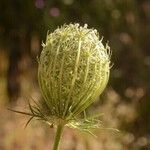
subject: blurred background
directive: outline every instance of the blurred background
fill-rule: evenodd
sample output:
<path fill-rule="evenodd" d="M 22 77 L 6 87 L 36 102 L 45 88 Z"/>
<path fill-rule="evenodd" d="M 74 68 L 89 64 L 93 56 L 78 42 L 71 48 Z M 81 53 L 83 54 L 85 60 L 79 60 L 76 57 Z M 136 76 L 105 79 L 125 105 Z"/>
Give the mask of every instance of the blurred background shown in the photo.
<path fill-rule="evenodd" d="M 120 134 L 110 130 L 100 130 L 94 131 L 98 138 L 93 138 L 92 136 L 69 129 L 65 129 L 61 146 L 62 150 L 150 150 L 150 54 L 150 1 L 146 0 L 59 0 L 0 0 L 0 119 L 0 150 L 49 150 L 52 146 L 54 135 L 54 130 L 47 125 L 34 120 L 31 125 L 24 130 L 24 126 L 28 117 L 9 112 L 7 107 L 24 111 L 27 109 L 27 104 L 30 97 L 39 100 L 41 97 L 37 81 L 37 57 L 41 51 L 41 42 L 45 42 L 47 30 L 51 32 L 59 26 L 65 23 L 80 23 L 81 25 L 88 24 L 89 28 L 94 28 L 98 30 L 101 36 L 104 36 L 104 44 L 108 41 L 113 53 L 112 58 L 113 67 L 112 68 L 109 83 L 104 93 L 100 96 L 100 100 L 96 101 L 88 110 L 90 112 L 95 109 L 103 113 L 102 120 L 105 127 L 116 128 L 120 130 Z"/>

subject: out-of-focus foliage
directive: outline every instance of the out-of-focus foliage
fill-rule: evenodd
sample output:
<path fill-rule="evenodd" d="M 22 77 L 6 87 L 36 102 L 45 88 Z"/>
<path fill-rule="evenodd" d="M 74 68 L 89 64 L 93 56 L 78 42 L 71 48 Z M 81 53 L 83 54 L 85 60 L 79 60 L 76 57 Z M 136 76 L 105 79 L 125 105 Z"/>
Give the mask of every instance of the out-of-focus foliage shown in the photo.
<path fill-rule="evenodd" d="M 99 135 L 97 139 L 77 133 L 72 133 L 72 130 L 66 130 L 64 135 L 66 140 L 63 141 L 62 146 L 65 150 L 70 148 L 80 150 L 123 150 L 147 150 L 150 146 L 150 96 L 149 92 L 150 88 L 150 83 L 149 79 L 150 75 L 150 57 L 149 53 L 150 41 L 150 26 L 149 22 L 150 18 L 150 2 L 147 0 L 48 0 L 1 0 L 0 3 L 0 108 L 0 149 L 10 149 L 14 150 L 19 149 L 49 149 L 53 140 L 52 135 L 48 135 L 47 130 L 40 128 L 38 124 L 33 125 L 24 131 L 18 124 L 23 121 L 24 122 L 25 118 L 12 114 L 7 111 L 5 106 L 14 101 L 24 109 L 27 100 L 24 97 L 32 96 L 36 100 L 40 99 L 40 94 L 37 83 L 37 69 L 36 56 L 41 52 L 41 42 L 45 41 L 47 30 L 52 31 L 58 26 L 64 24 L 79 22 L 82 26 L 85 22 L 91 27 L 95 28 L 100 32 L 100 36 L 104 36 L 108 40 L 113 53 L 112 58 L 113 66 L 111 70 L 110 80 L 106 90 L 102 97 L 92 107 L 87 110 L 89 112 L 96 109 L 104 114 L 102 119 L 106 127 L 115 127 L 122 131 L 118 134 L 107 131 L 95 131 Z M 24 137 L 25 141 L 20 140 L 20 136 Z M 35 125 L 39 130 L 38 134 L 35 129 Z M 38 142 L 34 140 L 38 138 Z M 25 147 L 23 143 L 27 143 Z"/>

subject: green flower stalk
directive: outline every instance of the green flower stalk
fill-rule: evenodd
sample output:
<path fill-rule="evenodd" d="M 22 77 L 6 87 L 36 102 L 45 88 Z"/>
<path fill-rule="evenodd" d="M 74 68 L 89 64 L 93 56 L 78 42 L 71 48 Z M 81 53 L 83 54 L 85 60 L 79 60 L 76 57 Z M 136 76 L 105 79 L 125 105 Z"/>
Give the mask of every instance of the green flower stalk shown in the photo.
<path fill-rule="evenodd" d="M 85 109 L 93 103 L 98 96 L 102 93 L 106 86 L 109 78 L 110 66 L 110 49 L 108 45 L 104 46 L 102 43 L 102 37 L 100 40 L 97 30 L 93 29 L 89 29 L 86 24 L 83 27 L 78 24 L 70 24 L 68 25 L 64 25 L 54 31 L 54 32 L 47 35 L 46 44 L 43 43 L 43 49 L 39 58 L 38 73 L 38 79 L 43 99 L 39 104 L 31 105 L 29 103 L 29 106 L 31 113 L 23 113 L 31 116 L 31 117 L 27 124 L 34 118 L 37 118 L 43 120 L 51 125 L 57 126 L 57 131 L 56 138 L 54 146 L 54 150 L 57 150 L 60 139 L 61 133 L 64 126 L 68 126 L 73 128 L 77 128 L 84 131 L 90 132 L 90 129 L 99 127 L 100 122 L 96 117 L 88 118 L 82 118 L 78 117 Z"/>

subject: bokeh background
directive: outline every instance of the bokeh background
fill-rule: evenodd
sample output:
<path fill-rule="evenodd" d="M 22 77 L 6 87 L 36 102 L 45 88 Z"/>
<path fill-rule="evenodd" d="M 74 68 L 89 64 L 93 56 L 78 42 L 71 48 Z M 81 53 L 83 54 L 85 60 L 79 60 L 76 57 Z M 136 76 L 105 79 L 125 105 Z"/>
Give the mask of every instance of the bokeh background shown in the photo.
<path fill-rule="evenodd" d="M 51 32 L 57 27 L 65 23 L 79 23 L 83 26 L 86 22 L 90 28 L 98 29 L 100 36 L 104 36 L 104 44 L 108 41 L 113 53 L 112 58 L 112 62 L 113 66 L 111 70 L 111 74 L 109 83 L 104 93 L 100 96 L 100 100 L 96 101 L 88 110 L 89 113 L 96 109 L 103 114 L 102 119 L 103 125 L 107 128 L 116 128 L 120 130 L 119 133 L 106 129 L 94 131 L 98 138 L 94 138 L 90 135 L 66 128 L 64 132 L 61 147 L 62 150 L 150 150 L 150 54 L 150 1 L 146 0 L 0 0 L 0 150 L 49 150 L 52 146 L 54 135 L 54 130 L 47 125 L 34 120 L 25 130 L 24 127 L 28 117 L 13 113 L 7 110 L 7 107 L 25 111 L 27 108 L 28 99 L 32 98 L 39 100 L 41 97 L 37 81 L 37 57 L 40 53 L 42 48 L 41 43 L 45 41 L 47 30 Z"/>

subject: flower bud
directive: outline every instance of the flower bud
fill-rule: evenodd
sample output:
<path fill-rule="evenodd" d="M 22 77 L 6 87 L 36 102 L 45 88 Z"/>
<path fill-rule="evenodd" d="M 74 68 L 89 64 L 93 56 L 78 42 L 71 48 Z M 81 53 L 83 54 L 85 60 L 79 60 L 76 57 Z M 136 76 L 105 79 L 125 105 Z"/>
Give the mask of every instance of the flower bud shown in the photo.
<path fill-rule="evenodd" d="M 42 45 L 44 46 L 39 59 L 38 74 L 39 85 L 41 89 L 45 104 L 47 105 L 53 116 L 60 118 L 65 119 L 70 116 L 75 116 L 79 114 L 87 108 L 103 91 L 107 84 L 109 78 L 110 64 L 110 50 L 108 46 L 105 47 L 102 43 L 96 30 L 92 29 L 88 29 L 86 24 L 83 27 L 78 24 L 70 24 L 68 25 L 64 25 L 56 30 L 52 33 L 47 35 L 46 43 Z"/>

